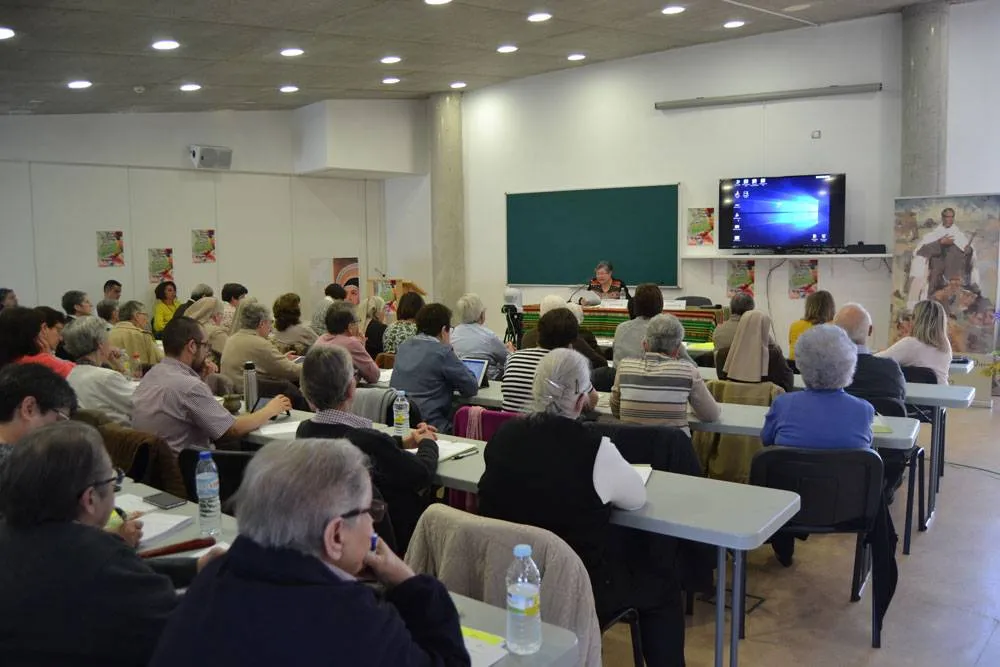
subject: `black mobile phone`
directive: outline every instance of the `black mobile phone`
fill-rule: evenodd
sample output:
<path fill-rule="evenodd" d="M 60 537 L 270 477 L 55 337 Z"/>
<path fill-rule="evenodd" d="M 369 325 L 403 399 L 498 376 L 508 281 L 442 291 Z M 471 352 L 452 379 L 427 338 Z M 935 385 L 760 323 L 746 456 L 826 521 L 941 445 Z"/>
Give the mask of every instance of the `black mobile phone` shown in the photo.
<path fill-rule="evenodd" d="M 187 502 L 186 500 L 165 492 L 161 492 L 143 498 L 143 501 L 153 505 L 161 509 L 171 509 L 182 506 Z"/>

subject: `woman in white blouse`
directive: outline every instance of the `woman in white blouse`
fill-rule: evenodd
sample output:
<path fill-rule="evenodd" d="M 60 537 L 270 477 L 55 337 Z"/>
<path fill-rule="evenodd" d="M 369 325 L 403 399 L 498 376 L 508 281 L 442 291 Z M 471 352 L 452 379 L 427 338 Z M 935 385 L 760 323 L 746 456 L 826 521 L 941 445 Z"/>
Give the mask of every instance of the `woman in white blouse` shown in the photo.
<path fill-rule="evenodd" d="M 83 409 L 101 411 L 116 422 L 125 425 L 130 425 L 133 404 L 132 399 L 135 387 L 120 373 L 104 366 L 109 363 L 113 350 L 108 341 L 108 334 L 101 319 L 96 317 L 78 317 L 63 330 L 64 345 L 67 352 L 77 362 L 67 379 L 77 396 L 79 407 Z"/>
<path fill-rule="evenodd" d="M 913 312 L 913 323 L 910 335 L 902 338 L 886 350 L 879 352 L 875 356 L 895 359 L 901 366 L 924 367 L 933 370 L 937 378 L 938 384 L 948 384 L 948 377 L 952 356 L 952 350 L 947 334 L 948 318 L 944 307 L 936 301 L 926 300 L 917 303 Z"/>

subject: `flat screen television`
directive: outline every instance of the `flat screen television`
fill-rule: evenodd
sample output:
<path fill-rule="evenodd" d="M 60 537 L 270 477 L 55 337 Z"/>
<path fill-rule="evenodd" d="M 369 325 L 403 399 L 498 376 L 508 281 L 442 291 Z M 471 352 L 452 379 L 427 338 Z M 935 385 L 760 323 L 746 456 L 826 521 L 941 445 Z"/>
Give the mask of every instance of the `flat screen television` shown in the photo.
<path fill-rule="evenodd" d="M 798 176 L 733 178 L 720 180 L 719 227 L 718 232 L 720 249 L 778 249 L 831 248 L 844 247 L 846 174 L 815 174 Z"/>

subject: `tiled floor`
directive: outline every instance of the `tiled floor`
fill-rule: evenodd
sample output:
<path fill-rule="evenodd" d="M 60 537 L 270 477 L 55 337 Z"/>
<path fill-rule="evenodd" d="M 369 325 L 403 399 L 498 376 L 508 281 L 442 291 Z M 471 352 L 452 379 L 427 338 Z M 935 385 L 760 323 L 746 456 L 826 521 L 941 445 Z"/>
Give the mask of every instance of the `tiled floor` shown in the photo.
<path fill-rule="evenodd" d="M 997 471 L 993 473 L 947 465 L 937 513 L 928 533 L 914 532 L 911 556 L 901 555 L 905 483 L 893 507 L 893 517 L 900 536 L 898 589 L 885 619 L 881 649 L 870 648 L 870 586 L 859 603 L 850 603 L 849 596 L 854 541 L 852 536 L 813 536 L 806 542 L 797 542 L 794 566 L 787 569 L 778 564 L 769 545 L 750 554 L 748 592 L 765 597 L 767 601 L 747 618 L 747 638 L 740 644 L 740 664 L 749 667 L 851 667 L 1000 667 L 1000 514 L 1000 412 L 974 409 L 949 412 L 946 461 Z M 709 603 L 696 602 L 695 616 L 688 621 L 686 652 L 688 667 L 713 665 L 714 609 Z M 632 666 L 627 627 L 618 626 L 604 637 L 604 664 L 609 667 Z M 930 428 L 924 426 L 920 442 L 927 448 Z"/>

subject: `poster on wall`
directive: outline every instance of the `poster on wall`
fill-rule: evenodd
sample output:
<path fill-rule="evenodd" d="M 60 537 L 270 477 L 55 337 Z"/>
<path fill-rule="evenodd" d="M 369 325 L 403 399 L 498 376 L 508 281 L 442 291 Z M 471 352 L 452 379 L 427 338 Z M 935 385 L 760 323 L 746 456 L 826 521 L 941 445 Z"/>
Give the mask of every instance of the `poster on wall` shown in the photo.
<path fill-rule="evenodd" d="M 997 324 L 995 316 L 998 293 L 998 262 L 1000 258 L 1000 195 L 965 195 L 897 199 L 895 203 L 893 289 L 891 304 L 890 342 L 909 334 L 914 305 L 921 300 L 929 299 L 942 303 L 949 316 L 948 336 L 955 354 L 991 355 L 997 348 Z"/>
<path fill-rule="evenodd" d="M 714 236 L 715 226 L 715 208 L 687 208 L 687 242 L 688 246 L 715 246 Z"/>
<path fill-rule="evenodd" d="M 347 301 L 357 305 L 360 301 L 360 282 L 359 261 L 357 257 L 347 257 L 345 258 L 334 258 L 332 263 L 333 271 L 333 281 L 344 287 L 347 294 Z"/>
<path fill-rule="evenodd" d="M 148 251 L 148 271 L 150 284 L 158 284 L 164 281 L 174 281 L 174 262 L 172 248 L 150 248 Z"/>
<path fill-rule="evenodd" d="M 755 260 L 728 260 L 727 281 L 727 296 L 731 298 L 739 293 L 745 293 L 754 297 L 755 279 Z"/>
<path fill-rule="evenodd" d="M 117 231 L 97 231 L 97 246 L 98 266 L 102 268 L 113 267 L 125 267 L 123 232 L 119 230 Z"/>
<path fill-rule="evenodd" d="M 192 230 L 191 234 L 192 238 L 192 260 L 194 264 L 216 263 L 216 242 L 214 229 L 203 229 L 201 230 Z"/>
<path fill-rule="evenodd" d="M 793 300 L 804 299 L 818 290 L 818 260 L 812 259 L 791 259 L 789 263 L 789 298 Z"/>

